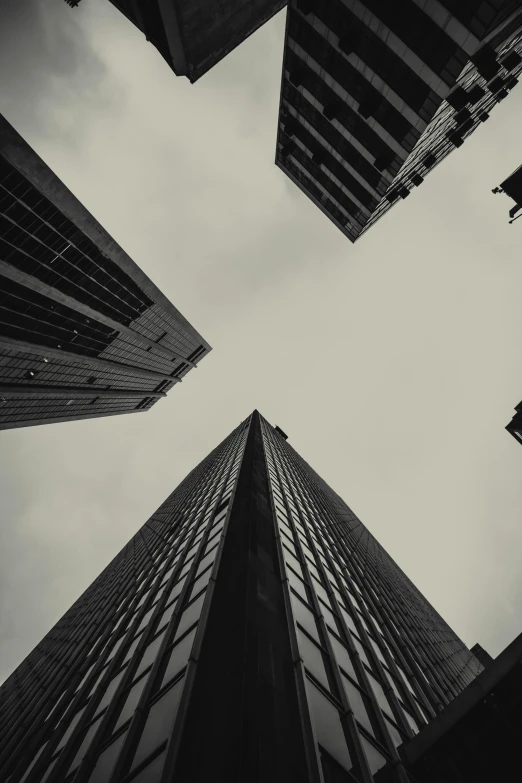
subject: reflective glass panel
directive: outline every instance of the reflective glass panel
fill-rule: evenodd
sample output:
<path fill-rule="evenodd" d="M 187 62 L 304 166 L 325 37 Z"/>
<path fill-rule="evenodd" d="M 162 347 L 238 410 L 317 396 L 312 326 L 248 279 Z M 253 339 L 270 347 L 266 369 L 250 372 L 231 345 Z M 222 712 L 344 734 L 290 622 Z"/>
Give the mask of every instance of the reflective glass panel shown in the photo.
<path fill-rule="evenodd" d="M 342 673 L 341 675 L 346 694 L 352 710 L 356 719 L 370 734 L 374 735 L 374 731 L 366 707 L 361 691 L 346 677 Z"/>
<path fill-rule="evenodd" d="M 351 769 L 352 765 L 338 711 L 332 702 L 324 695 L 307 679 L 306 686 L 311 716 L 317 742 L 347 770 Z"/>
<path fill-rule="evenodd" d="M 126 732 L 124 732 L 105 749 L 99 756 L 95 767 L 89 779 L 88 783 L 106 783 L 110 776 L 116 763 L 117 757 L 126 737 Z"/>
<path fill-rule="evenodd" d="M 178 674 L 180 670 L 186 666 L 192 647 L 197 627 L 191 631 L 173 647 L 170 655 L 168 664 L 162 680 L 161 687 L 167 684 L 172 678 Z"/>
<path fill-rule="evenodd" d="M 69 768 L 69 772 L 75 769 L 81 762 L 91 743 L 95 733 L 99 727 L 101 719 L 101 715 L 96 721 L 87 728 L 80 746 Z"/>
<path fill-rule="evenodd" d="M 320 640 L 314 615 L 306 605 L 291 593 L 291 599 L 295 620 L 300 623 L 307 632 L 315 639 L 319 642 Z"/>
<path fill-rule="evenodd" d="M 374 774 L 387 763 L 387 758 L 368 740 L 360 733 L 360 739 L 372 774 Z"/>
<path fill-rule="evenodd" d="M 152 641 L 145 649 L 139 665 L 133 677 L 134 679 L 137 677 L 154 662 L 156 656 L 164 636 L 164 631 Z"/>
<path fill-rule="evenodd" d="M 329 691 L 330 687 L 324 662 L 322 653 L 319 647 L 298 628 L 298 640 L 300 652 L 305 666 L 318 681 Z"/>
<path fill-rule="evenodd" d="M 132 779 L 132 783 L 157 783 L 160 779 L 165 759 L 165 751 L 152 760 L 151 762 L 134 777 Z"/>
<path fill-rule="evenodd" d="M 350 676 L 357 681 L 357 677 L 348 649 L 332 634 L 328 632 L 329 637 L 331 642 L 335 658 L 339 666 Z"/>
<path fill-rule="evenodd" d="M 144 676 L 132 686 L 126 698 L 119 716 L 114 728 L 114 732 L 130 718 L 132 717 L 147 681 L 147 676 Z"/>
<path fill-rule="evenodd" d="M 134 757 L 131 770 L 139 764 L 170 736 L 172 727 L 178 708 L 184 682 L 184 678 L 182 678 L 152 705 L 148 713 L 146 723 Z"/>
<path fill-rule="evenodd" d="M 379 705 L 383 711 L 391 717 L 393 717 L 393 713 L 389 704 L 382 686 L 368 671 L 367 674 L 368 678 L 376 699 Z"/>
<path fill-rule="evenodd" d="M 95 714 L 97 714 L 108 706 L 126 670 L 123 670 L 118 674 L 108 683 L 104 694 L 100 702 L 96 708 Z"/>
<path fill-rule="evenodd" d="M 201 611 L 206 595 L 206 590 L 194 601 L 188 606 L 181 616 L 179 624 L 176 633 L 175 638 L 179 638 L 189 627 L 199 619 Z"/>

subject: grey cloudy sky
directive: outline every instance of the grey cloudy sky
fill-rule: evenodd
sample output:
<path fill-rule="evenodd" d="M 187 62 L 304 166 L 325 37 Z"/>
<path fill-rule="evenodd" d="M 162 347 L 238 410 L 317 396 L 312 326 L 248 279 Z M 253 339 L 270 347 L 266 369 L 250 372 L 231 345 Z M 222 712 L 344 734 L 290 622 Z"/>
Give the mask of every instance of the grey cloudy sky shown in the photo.
<path fill-rule="evenodd" d="M 395 208 L 354 247 L 273 165 L 285 14 L 280 14 L 193 86 L 173 74 L 151 45 L 105 0 L 85 0 L 73 11 L 61 0 L 2 0 L 0 7 L 0 111 L 212 345 L 215 350 L 150 413 L 8 431 L 0 437 L 0 679 L 8 675 L 183 478 L 222 439 L 255 408 L 287 432 L 293 445 L 348 503 L 469 646 L 479 640 L 494 656 L 521 631 L 522 448 L 503 430 L 522 394 L 522 306 L 522 224 L 507 225 L 508 200 L 489 191 L 520 163 L 521 87 L 495 110 L 490 120 L 404 203 Z"/>

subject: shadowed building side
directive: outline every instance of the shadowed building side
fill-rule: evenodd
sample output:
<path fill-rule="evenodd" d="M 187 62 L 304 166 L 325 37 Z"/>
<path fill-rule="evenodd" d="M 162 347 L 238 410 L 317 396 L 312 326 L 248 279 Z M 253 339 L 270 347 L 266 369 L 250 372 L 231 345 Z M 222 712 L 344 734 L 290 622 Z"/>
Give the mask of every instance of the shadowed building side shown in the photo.
<path fill-rule="evenodd" d="M 288 7 L 276 156 L 276 163 L 353 243 L 396 203 L 406 198 L 447 155 L 456 149 L 489 117 L 490 111 L 510 94 L 522 71 L 522 11 L 519 0 L 469 0 L 425 0 L 291 0 Z"/>
<path fill-rule="evenodd" d="M 4 118 L 0 118 L 0 429 L 144 411 L 162 397 L 210 350 L 210 346 L 88 212 Z"/>
<path fill-rule="evenodd" d="M 192 83 L 197 80 L 286 5 L 286 0 L 228 0 L 224 2 L 217 0 L 111 0 L 112 4 L 142 31 L 146 37 L 157 49 L 177 75 L 187 76 Z"/>

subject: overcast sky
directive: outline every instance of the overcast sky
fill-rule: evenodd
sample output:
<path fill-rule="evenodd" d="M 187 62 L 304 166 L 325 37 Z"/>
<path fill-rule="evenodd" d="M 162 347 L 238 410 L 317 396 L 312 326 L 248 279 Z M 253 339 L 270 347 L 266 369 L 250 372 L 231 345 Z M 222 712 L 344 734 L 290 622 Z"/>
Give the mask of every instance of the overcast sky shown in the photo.
<path fill-rule="evenodd" d="M 0 680 L 11 672 L 183 478 L 219 442 L 255 408 L 288 433 L 290 443 L 346 501 L 469 646 L 478 641 L 495 656 L 522 630 L 522 523 L 522 448 L 504 429 L 522 395 L 522 224 L 507 225 L 508 199 L 490 190 L 521 163 L 522 87 L 495 109 L 490 119 L 406 201 L 393 209 L 354 247 L 273 164 L 285 15 L 280 14 L 194 85 L 172 73 L 151 44 L 105 0 L 84 0 L 73 10 L 62 0 L 2 0 L 0 14 L 0 111 L 211 344 L 214 351 L 148 413 L 6 431 L 0 435 L 0 638 Z"/>

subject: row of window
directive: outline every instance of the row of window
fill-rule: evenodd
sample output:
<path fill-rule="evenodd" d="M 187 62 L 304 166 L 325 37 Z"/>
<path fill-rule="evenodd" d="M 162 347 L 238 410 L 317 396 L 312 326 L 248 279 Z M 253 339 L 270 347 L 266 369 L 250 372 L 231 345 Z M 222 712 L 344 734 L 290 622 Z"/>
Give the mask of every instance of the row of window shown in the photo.
<path fill-rule="evenodd" d="M 292 609 L 297 629 L 299 649 L 307 671 L 323 694 L 339 711 L 344 695 L 357 721 L 368 761 L 373 770 L 386 762 L 386 751 L 402 743 L 406 737 L 418 732 L 418 724 L 426 720 L 429 709 L 424 702 L 422 706 L 406 672 L 397 661 L 396 654 L 380 631 L 379 622 L 369 607 L 356 580 L 347 581 L 343 574 L 347 563 L 339 562 L 334 541 L 328 542 L 327 524 L 320 523 L 322 509 L 317 505 L 317 498 L 306 500 L 304 486 L 295 473 L 290 476 L 290 468 L 287 461 L 285 474 L 278 445 L 267 456 L 277 521 L 281 537 L 281 545 L 290 589 Z M 335 674 L 332 655 L 339 668 L 343 693 Z M 381 721 L 376 720 L 373 705 L 376 701 L 382 713 Z M 275 440 L 265 427 L 266 443 L 275 446 Z M 314 519 L 309 518 L 305 529 L 303 522 L 312 507 Z M 296 504 L 295 496 L 299 496 L 299 511 Z M 340 525 L 338 515 L 333 524 Z M 388 738 L 383 737 L 383 728 Z"/>
<path fill-rule="evenodd" d="M 128 774 L 140 781 L 142 763 L 159 768 L 159 756 L 149 760 L 150 753 L 163 755 L 163 751 L 149 746 L 157 740 L 157 732 L 149 730 L 149 720 L 131 724 L 138 702 L 142 697 L 142 709 L 148 709 L 151 722 L 165 709 L 171 710 L 181 691 L 181 677 L 191 651 L 223 529 L 229 501 L 238 474 L 246 433 L 243 427 L 217 449 L 178 487 L 135 538 L 147 539 L 157 548 L 147 552 L 150 563 L 143 568 L 135 568 L 131 542 L 91 588 L 92 597 L 84 606 L 85 623 L 89 628 L 100 619 L 100 609 L 95 602 L 104 602 L 103 591 L 107 592 L 109 578 L 121 580 L 125 571 L 134 581 L 134 590 L 127 586 L 120 589 L 121 601 L 112 599 L 112 633 L 102 641 L 95 641 L 84 655 L 84 672 L 72 695 L 57 699 L 45 725 L 54 725 L 67 706 L 71 707 L 47 742 L 57 746 L 45 754 L 48 758 L 42 781 L 50 775 L 56 764 L 60 765 L 60 776 L 72 778 L 96 736 L 96 747 L 103 747 L 91 777 L 93 781 L 106 780 L 110 764 L 115 763 L 130 726 L 134 727 L 132 744 L 123 753 Z M 22 779 L 27 779 L 44 750 L 43 746 L 33 758 Z M 65 628 L 62 641 L 56 634 L 56 646 L 72 639 Z M 138 743 L 137 732 L 142 734 Z"/>

